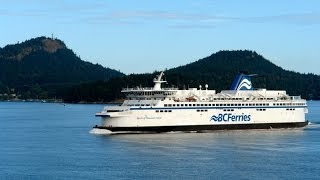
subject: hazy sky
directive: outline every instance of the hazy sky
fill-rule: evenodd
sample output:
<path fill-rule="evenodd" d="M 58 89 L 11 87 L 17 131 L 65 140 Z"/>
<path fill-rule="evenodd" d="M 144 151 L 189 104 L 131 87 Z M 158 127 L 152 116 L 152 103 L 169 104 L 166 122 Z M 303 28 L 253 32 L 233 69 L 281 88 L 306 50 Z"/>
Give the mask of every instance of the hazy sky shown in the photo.
<path fill-rule="evenodd" d="M 155 70 L 160 70 L 186 64 L 210 55 L 220 50 L 232 50 L 245 49 L 254 50 L 276 64 L 286 69 L 301 72 L 309 72 L 320 74 L 320 0 L 229 0 L 210 0 L 204 1 L 196 0 L 147 0 L 143 1 L 123 0 L 106 1 L 92 0 L 85 1 L 79 0 L 17 0 L 1 1 L 0 15 L 1 31 L 0 46 L 17 43 L 34 37 L 43 36 L 51 37 L 51 34 L 65 42 L 67 46 L 84 60 L 119 70 L 125 73 L 132 73 L 151 72 Z"/>

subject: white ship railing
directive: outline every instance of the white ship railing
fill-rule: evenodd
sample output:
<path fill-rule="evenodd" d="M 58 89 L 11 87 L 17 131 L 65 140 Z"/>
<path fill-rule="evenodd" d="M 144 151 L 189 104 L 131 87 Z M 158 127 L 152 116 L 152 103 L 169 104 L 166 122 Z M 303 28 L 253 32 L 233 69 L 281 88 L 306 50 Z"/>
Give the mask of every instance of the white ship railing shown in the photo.
<path fill-rule="evenodd" d="M 123 88 L 122 91 L 137 91 L 150 90 L 154 90 L 153 87 L 144 87 L 142 88 L 138 87 L 136 88 Z M 178 90 L 178 88 L 161 88 L 161 90 Z"/>
<path fill-rule="evenodd" d="M 290 99 L 293 100 L 301 100 L 301 96 L 290 96 Z"/>
<path fill-rule="evenodd" d="M 103 111 L 108 112 L 115 112 L 128 111 L 130 108 L 130 106 L 105 106 L 103 110 Z"/>

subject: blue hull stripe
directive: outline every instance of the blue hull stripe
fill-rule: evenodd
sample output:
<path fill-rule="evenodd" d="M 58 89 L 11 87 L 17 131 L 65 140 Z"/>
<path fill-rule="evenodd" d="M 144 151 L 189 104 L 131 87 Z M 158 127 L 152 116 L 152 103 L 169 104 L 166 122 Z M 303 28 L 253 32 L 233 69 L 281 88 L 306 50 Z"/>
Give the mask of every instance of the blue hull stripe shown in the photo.
<path fill-rule="evenodd" d="M 246 129 L 262 129 L 283 128 L 294 128 L 303 127 L 308 125 L 308 121 L 303 122 L 281 123 L 259 123 L 253 124 L 255 123 L 249 124 L 231 124 L 209 125 L 195 125 L 173 126 L 148 126 L 126 127 L 112 127 L 96 126 L 92 128 L 105 129 L 107 129 L 113 132 L 121 131 L 126 132 L 131 132 L 129 131 L 136 132 L 144 132 L 157 133 L 161 132 L 180 131 L 189 131 L 206 132 L 206 130 L 225 130 Z"/>

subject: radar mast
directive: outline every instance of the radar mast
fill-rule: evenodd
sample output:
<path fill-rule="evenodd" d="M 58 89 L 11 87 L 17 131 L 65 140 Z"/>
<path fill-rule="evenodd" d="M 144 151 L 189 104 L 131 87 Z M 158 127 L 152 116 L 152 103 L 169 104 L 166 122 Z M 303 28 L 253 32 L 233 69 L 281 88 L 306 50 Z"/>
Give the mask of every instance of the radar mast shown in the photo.
<path fill-rule="evenodd" d="M 163 70 L 160 74 L 159 76 L 158 74 L 157 78 L 154 78 L 153 82 L 155 83 L 153 89 L 154 90 L 161 90 L 161 84 L 167 82 L 167 81 L 162 80 L 162 78 L 164 74 Z"/>

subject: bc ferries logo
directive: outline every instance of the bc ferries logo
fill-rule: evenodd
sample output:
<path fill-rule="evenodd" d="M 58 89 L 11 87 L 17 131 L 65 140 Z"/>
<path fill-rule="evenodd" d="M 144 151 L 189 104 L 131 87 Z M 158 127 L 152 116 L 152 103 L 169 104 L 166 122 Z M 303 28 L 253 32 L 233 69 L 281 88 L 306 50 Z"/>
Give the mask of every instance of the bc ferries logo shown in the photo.
<path fill-rule="evenodd" d="M 227 113 L 223 114 L 213 115 L 210 120 L 211 121 L 218 122 L 222 122 L 222 121 L 226 122 L 230 122 L 230 121 L 234 122 L 245 121 L 251 121 L 251 115 L 247 115 L 243 113 L 240 115 L 234 115 L 230 113 Z"/>
<path fill-rule="evenodd" d="M 250 81 L 247 79 L 242 79 L 242 80 L 239 84 L 237 88 L 237 90 L 241 90 L 244 89 L 248 90 L 252 89 L 252 86 L 251 81 Z"/>
<path fill-rule="evenodd" d="M 234 80 L 230 88 L 230 90 L 253 90 L 252 84 L 251 81 L 251 77 L 254 76 L 255 76 L 255 74 L 249 75 L 247 75 L 242 73 L 238 75 L 237 76 Z"/>

